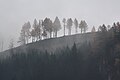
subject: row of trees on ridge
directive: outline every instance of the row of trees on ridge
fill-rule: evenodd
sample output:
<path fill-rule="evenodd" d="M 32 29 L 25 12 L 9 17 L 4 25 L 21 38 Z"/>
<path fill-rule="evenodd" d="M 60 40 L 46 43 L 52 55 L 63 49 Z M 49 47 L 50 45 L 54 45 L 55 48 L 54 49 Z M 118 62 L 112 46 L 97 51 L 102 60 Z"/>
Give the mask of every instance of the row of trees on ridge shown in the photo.
<path fill-rule="evenodd" d="M 29 41 L 29 39 L 32 39 L 32 43 L 33 42 L 44 39 L 49 38 L 54 38 L 58 36 L 58 30 L 59 32 L 62 28 L 61 22 L 60 21 L 58 17 L 57 16 L 53 22 L 50 18 L 45 18 L 44 20 L 40 20 L 38 21 L 35 19 L 32 26 L 31 25 L 29 21 L 23 25 L 21 31 L 19 39 L 19 42 L 21 42 L 21 44 L 27 44 Z M 65 35 L 66 31 L 67 28 L 68 32 L 68 35 L 71 35 L 72 27 L 73 26 L 74 26 L 76 34 L 78 33 L 78 29 L 79 27 L 81 31 L 79 32 L 83 33 L 83 32 L 85 33 L 87 31 L 88 27 L 87 23 L 83 20 L 79 23 L 77 19 L 75 18 L 73 22 L 72 18 L 68 18 L 68 19 L 63 18 L 62 23 L 63 23 L 64 31 L 64 37 L 66 34 Z"/>

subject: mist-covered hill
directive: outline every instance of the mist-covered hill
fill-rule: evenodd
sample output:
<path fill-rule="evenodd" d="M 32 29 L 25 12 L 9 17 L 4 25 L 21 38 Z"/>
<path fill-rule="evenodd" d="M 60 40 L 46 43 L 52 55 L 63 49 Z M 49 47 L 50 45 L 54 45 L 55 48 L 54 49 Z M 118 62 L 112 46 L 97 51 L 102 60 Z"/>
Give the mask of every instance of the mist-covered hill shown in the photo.
<path fill-rule="evenodd" d="M 3 60 L 0 60 L 0 80 L 120 80 L 120 33 L 114 33 L 114 35 L 111 34 L 111 32 L 99 32 L 95 33 L 92 33 L 80 34 L 69 36 L 52 39 L 49 39 L 32 43 L 25 45 L 0 53 L 4 55 L 5 56 L 7 55 L 11 57 L 9 57 Z"/>
<path fill-rule="evenodd" d="M 85 33 L 83 34 L 79 34 L 66 36 L 55 38 L 53 38 L 42 40 L 35 42 L 24 45 L 11 49 L 5 51 L 0 53 L 0 58 L 5 58 L 6 56 L 10 56 L 11 51 L 15 53 L 19 51 L 20 52 L 24 52 L 28 53 L 26 51 L 29 49 L 36 49 L 42 52 L 48 51 L 50 53 L 55 52 L 57 50 L 64 49 L 67 45 L 70 49 L 72 47 L 74 43 L 78 44 L 76 45 L 79 46 L 83 43 L 85 42 L 88 43 L 94 40 L 95 38 L 98 34 L 99 33 Z"/>

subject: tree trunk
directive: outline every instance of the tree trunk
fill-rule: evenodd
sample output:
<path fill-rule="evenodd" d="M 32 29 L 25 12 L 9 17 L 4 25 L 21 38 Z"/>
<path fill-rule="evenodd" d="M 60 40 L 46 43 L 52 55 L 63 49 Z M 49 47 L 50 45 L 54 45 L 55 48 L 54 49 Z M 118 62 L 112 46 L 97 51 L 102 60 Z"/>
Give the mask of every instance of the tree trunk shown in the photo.
<path fill-rule="evenodd" d="M 51 37 L 52 31 L 51 33 L 50 31 L 50 39 Z"/>
<path fill-rule="evenodd" d="M 77 26 L 76 28 L 76 31 L 75 31 L 77 35 Z"/>
<path fill-rule="evenodd" d="M 65 23 L 64 25 L 64 37 L 65 35 Z"/>
<path fill-rule="evenodd" d="M 55 31 L 55 37 L 57 37 L 57 31 Z"/>
<path fill-rule="evenodd" d="M 53 32 L 53 39 L 55 36 L 55 32 Z"/>
<path fill-rule="evenodd" d="M 81 35 L 82 33 L 82 27 L 81 29 Z"/>
<path fill-rule="evenodd" d="M 70 29 L 68 29 L 68 36 L 70 32 Z"/>
<path fill-rule="evenodd" d="M 71 34 L 71 27 L 70 29 L 70 36 Z"/>

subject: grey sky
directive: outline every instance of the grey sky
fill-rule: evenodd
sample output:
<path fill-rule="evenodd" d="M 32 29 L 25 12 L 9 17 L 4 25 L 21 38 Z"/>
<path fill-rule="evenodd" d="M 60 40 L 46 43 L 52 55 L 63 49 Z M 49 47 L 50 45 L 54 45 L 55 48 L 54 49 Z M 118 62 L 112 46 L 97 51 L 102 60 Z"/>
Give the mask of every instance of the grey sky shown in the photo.
<path fill-rule="evenodd" d="M 67 18 L 72 17 L 73 19 L 76 18 L 80 21 L 81 20 L 86 20 L 89 26 L 90 27 L 94 26 L 97 27 L 102 24 L 104 23 L 107 24 L 112 24 L 113 22 L 120 21 L 120 0 L 0 0 L 0 35 L 4 36 L 5 44 L 5 48 L 7 48 L 6 45 L 8 45 L 9 39 L 7 38 L 13 38 L 18 39 L 20 30 L 22 25 L 26 22 L 29 21 L 32 23 L 35 18 L 38 20 L 40 19 L 44 19 L 46 17 L 50 17 L 53 21 L 56 16 L 58 16 L 60 19 L 61 21 L 63 17 Z"/>

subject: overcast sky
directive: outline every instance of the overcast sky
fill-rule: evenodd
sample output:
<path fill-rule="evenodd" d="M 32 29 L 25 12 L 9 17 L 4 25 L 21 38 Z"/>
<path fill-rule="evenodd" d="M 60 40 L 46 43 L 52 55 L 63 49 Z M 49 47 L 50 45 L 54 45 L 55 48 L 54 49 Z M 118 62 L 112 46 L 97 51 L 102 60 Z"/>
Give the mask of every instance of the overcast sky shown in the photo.
<path fill-rule="evenodd" d="M 18 39 L 21 27 L 25 22 L 30 21 L 32 24 L 35 17 L 37 20 L 41 19 L 45 19 L 43 18 L 48 17 L 52 19 L 53 21 L 56 16 L 58 16 L 61 21 L 63 17 L 68 18 L 70 17 L 74 19 L 75 18 L 77 18 L 79 21 L 80 23 L 80 20 L 86 20 L 86 23 L 87 21 L 89 27 L 95 26 L 96 27 L 104 23 L 105 24 L 110 24 L 110 26 L 113 22 L 120 21 L 120 0 L 0 0 L 0 37 L 1 35 L 3 39 L 4 38 L 5 47 L 4 48 L 6 49 L 10 38 L 14 38 L 16 40 Z"/>

